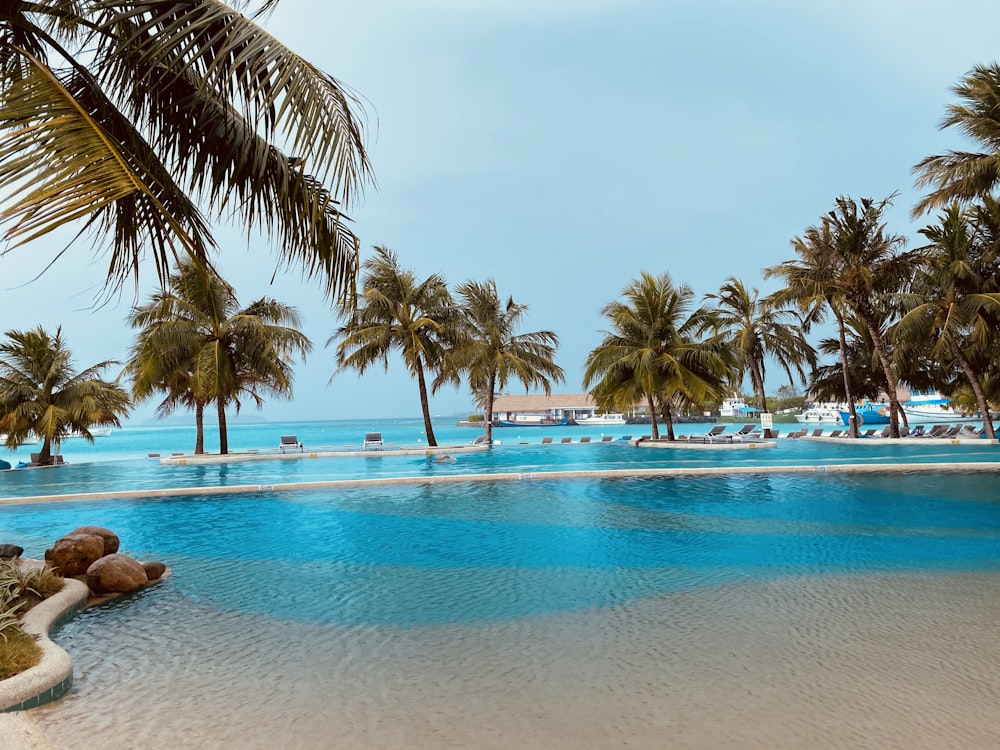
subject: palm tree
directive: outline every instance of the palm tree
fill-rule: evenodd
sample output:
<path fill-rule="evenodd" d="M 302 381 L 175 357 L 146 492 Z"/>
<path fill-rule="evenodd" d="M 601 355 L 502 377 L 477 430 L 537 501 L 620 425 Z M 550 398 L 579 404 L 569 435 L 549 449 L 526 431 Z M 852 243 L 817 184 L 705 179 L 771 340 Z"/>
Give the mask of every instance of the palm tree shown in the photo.
<path fill-rule="evenodd" d="M 492 419 L 495 394 L 504 390 L 511 380 L 519 380 L 526 389 L 541 387 L 546 395 L 551 393 L 551 383 L 564 381 L 564 371 L 553 361 L 559 343 L 557 334 L 547 330 L 517 334 L 519 325 L 529 307 L 515 303 L 511 296 L 503 304 L 493 278 L 483 282 L 468 281 L 457 287 L 456 292 L 460 300 L 458 338 L 448 357 L 448 363 L 436 385 L 449 381 L 456 382 L 458 373 L 467 373 L 470 388 L 484 412 L 487 443 L 492 441 Z"/>
<path fill-rule="evenodd" d="M 893 336 L 907 346 L 918 348 L 931 341 L 930 354 L 936 361 L 956 363 L 973 391 L 989 439 L 995 439 L 988 401 L 979 374 L 972 364 L 976 354 L 996 347 L 995 323 L 1000 313 L 1000 293 L 985 291 L 975 244 L 975 232 L 968 213 L 953 203 L 939 218 L 939 223 L 919 230 L 931 243 L 924 247 L 921 268 L 914 284 L 914 291 L 906 297 L 908 311 L 893 328 Z"/>
<path fill-rule="evenodd" d="M 898 250 L 905 242 L 904 236 L 889 234 L 881 218 L 892 197 L 879 201 L 868 198 L 861 199 L 860 205 L 851 198 L 842 196 L 836 199 L 835 208 L 822 218 L 823 229 L 812 228 L 806 235 L 823 239 L 814 246 L 823 256 L 819 266 L 827 277 L 824 283 L 829 286 L 840 302 L 860 318 L 867 327 L 889 387 L 890 419 L 891 436 L 898 439 L 900 407 L 896 390 L 898 380 L 894 372 L 888 348 L 883 336 L 884 328 L 879 312 L 883 306 L 882 297 L 897 292 L 910 278 L 916 260 L 914 254 Z"/>
<path fill-rule="evenodd" d="M 733 351 L 737 359 L 736 383 L 741 383 L 748 374 L 755 393 L 760 401 L 761 411 L 768 412 L 764 381 L 766 373 L 765 362 L 770 357 L 786 372 L 790 384 L 794 384 L 794 370 L 803 386 L 808 382 L 803 366 L 816 367 L 816 353 L 806 340 L 795 313 L 790 309 L 779 307 L 770 299 L 761 300 L 757 288 L 749 292 L 741 280 L 731 277 L 721 286 L 719 293 L 706 295 L 706 299 L 716 301 L 716 308 L 712 313 L 711 326 L 723 336 L 724 344 Z M 764 436 L 771 437 L 769 429 Z"/>
<path fill-rule="evenodd" d="M 932 187 L 932 191 L 915 206 L 913 215 L 918 216 L 933 208 L 944 207 L 953 202 L 966 202 L 993 194 L 1000 182 L 1000 63 L 976 66 L 952 89 L 962 102 L 947 106 L 947 114 L 941 124 L 941 129 L 956 127 L 965 135 L 977 142 L 984 150 L 977 152 L 953 151 L 927 157 L 914 167 L 917 188 Z"/>
<path fill-rule="evenodd" d="M 667 272 L 656 276 L 644 272 L 621 291 L 625 301 L 613 301 L 600 311 L 610 322 L 612 330 L 605 333 L 602 342 L 590 352 L 585 363 L 584 384 L 601 408 L 620 411 L 632 408 L 640 401 L 645 401 L 651 417 L 652 439 L 659 439 L 657 415 L 663 412 L 669 440 L 674 440 L 672 410 L 679 403 L 699 404 L 708 398 L 721 398 L 724 382 L 735 366 L 718 336 L 702 341 L 698 335 L 708 326 L 709 312 L 703 308 L 693 311 L 694 293 L 687 285 L 675 285 Z"/>
<path fill-rule="evenodd" d="M 15 449 L 33 434 L 41 437 L 43 441 L 38 464 L 52 464 L 52 445 L 76 432 L 92 443 L 91 427 L 110 426 L 121 427 L 120 418 L 128 415 L 131 403 L 127 392 L 116 383 L 101 379 L 102 372 L 117 362 L 109 360 L 98 363 L 78 373 L 73 372 L 72 356 L 62 337 L 60 327 L 52 337 L 41 327 L 27 331 L 12 330 L 6 333 L 8 341 L 0 345 L 0 432 L 6 433 L 6 447 Z"/>
<path fill-rule="evenodd" d="M 167 394 L 157 411 L 164 415 L 179 406 L 195 408 L 197 429 L 196 452 L 203 452 L 203 412 L 206 405 L 215 402 L 219 421 L 220 454 L 228 453 L 226 409 L 232 402 L 239 413 L 241 395 L 249 395 L 260 409 L 263 403 L 262 392 L 290 398 L 292 390 L 292 356 L 305 356 L 311 349 L 310 341 L 298 328 L 300 321 L 295 309 L 268 297 L 260 298 L 241 310 L 234 290 L 210 268 L 188 261 L 169 277 L 167 289 L 155 294 L 149 303 L 132 311 L 130 325 L 139 329 L 127 370 L 133 378 L 133 391 L 137 398 L 147 398 L 155 392 Z"/>
<path fill-rule="evenodd" d="M 280 246 L 281 261 L 303 266 L 308 275 L 324 278 L 329 294 L 341 293 L 354 276 L 358 241 L 346 227 L 342 208 L 371 176 L 355 97 L 346 87 L 287 48 L 254 21 L 278 0 L 263 0 L 252 18 L 217 0 L 176 3 L 72 3 L 58 0 L 5 4 L 0 14 L 0 191 L 5 197 L 0 205 L 6 244 L 22 244 L 72 222 L 82 221 L 82 228 L 111 250 L 107 284 L 113 288 L 137 274 L 141 255 L 150 252 L 162 284 L 175 257 L 204 260 L 216 246 L 205 217 L 231 216 L 242 225 L 261 229 Z"/>
<path fill-rule="evenodd" d="M 849 435 L 858 438 L 858 421 L 855 402 L 857 397 L 851 376 L 846 328 L 847 304 L 841 289 L 836 286 L 835 256 L 830 250 L 834 241 L 830 225 L 824 221 L 818 226 L 809 227 L 802 237 L 793 238 L 791 244 L 799 258 L 763 270 L 764 278 L 781 277 L 787 286 L 771 295 L 772 304 L 780 306 L 791 302 L 797 305 L 802 316 L 803 333 L 808 333 L 812 325 L 824 323 L 827 309 L 834 316 L 838 333 L 840 365 L 844 396 L 849 414 Z"/>
<path fill-rule="evenodd" d="M 446 344 L 455 329 L 455 308 L 445 280 L 436 273 L 419 283 L 412 272 L 400 268 L 397 255 L 385 246 L 375 246 L 375 255 L 363 263 L 362 290 L 356 306 L 345 302 L 339 306 L 340 315 L 347 320 L 327 341 L 328 346 L 339 339 L 336 352 L 337 369 L 334 375 L 350 368 L 362 374 L 374 364 L 381 363 L 388 370 L 390 352 L 397 348 L 401 352 L 407 369 L 418 381 L 419 395 L 428 445 L 437 446 L 430 415 L 426 371 L 439 372 L 443 366 Z"/>

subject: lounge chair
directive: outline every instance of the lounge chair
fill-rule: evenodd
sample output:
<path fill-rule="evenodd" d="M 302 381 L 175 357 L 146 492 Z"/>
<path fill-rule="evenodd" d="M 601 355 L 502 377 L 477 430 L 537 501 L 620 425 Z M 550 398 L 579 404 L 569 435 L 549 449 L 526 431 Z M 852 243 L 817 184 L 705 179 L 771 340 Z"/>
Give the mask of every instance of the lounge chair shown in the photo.
<path fill-rule="evenodd" d="M 584 436 L 582 437 L 581 437 L 579 442 L 582 443 L 589 443 L 592 439 L 588 436 Z"/>
<path fill-rule="evenodd" d="M 811 436 L 814 437 L 821 437 L 823 434 L 823 429 L 821 428 L 817 428 L 812 431 Z"/>
<path fill-rule="evenodd" d="M 860 437 L 869 438 L 874 437 L 877 431 L 876 427 L 865 431 Z"/>
<path fill-rule="evenodd" d="M 554 441 L 552 437 L 543 437 L 541 441 L 542 444 L 550 444 Z"/>
<path fill-rule="evenodd" d="M 800 438 L 806 435 L 808 431 L 808 428 L 803 428 L 796 431 L 791 432 L 786 436 L 787 438 L 796 439 Z"/>
<path fill-rule="evenodd" d="M 832 431 L 828 437 L 839 437 L 843 434 L 843 430 L 839 429 L 837 429 Z"/>
<path fill-rule="evenodd" d="M 950 428 L 941 434 L 940 437 L 945 438 L 954 438 L 959 432 L 962 426 L 955 426 Z"/>
<path fill-rule="evenodd" d="M 294 450 L 303 451 L 304 449 L 295 435 L 282 435 L 280 438 L 280 442 L 278 447 L 281 452 L 284 453 L 288 450 Z"/>
<path fill-rule="evenodd" d="M 561 444 L 567 444 L 572 442 L 572 438 L 570 437 L 564 437 L 560 440 Z"/>
<path fill-rule="evenodd" d="M 935 438 L 940 437 L 946 432 L 947 432 L 950 426 L 946 424 L 939 424 L 933 426 L 930 431 L 924 434 L 924 437 L 929 438 Z"/>
<path fill-rule="evenodd" d="M 729 436 L 723 436 L 723 432 L 727 429 L 727 425 L 714 425 L 707 433 L 699 434 L 692 434 L 687 436 L 686 439 L 689 442 L 705 442 L 710 443 L 730 439 Z"/>
<path fill-rule="evenodd" d="M 370 432 L 365 435 L 363 446 L 364 450 L 384 450 L 384 442 L 380 432 Z"/>
<path fill-rule="evenodd" d="M 601 437 L 601 442 L 610 442 L 613 440 L 613 436 L 609 435 L 606 435 Z"/>

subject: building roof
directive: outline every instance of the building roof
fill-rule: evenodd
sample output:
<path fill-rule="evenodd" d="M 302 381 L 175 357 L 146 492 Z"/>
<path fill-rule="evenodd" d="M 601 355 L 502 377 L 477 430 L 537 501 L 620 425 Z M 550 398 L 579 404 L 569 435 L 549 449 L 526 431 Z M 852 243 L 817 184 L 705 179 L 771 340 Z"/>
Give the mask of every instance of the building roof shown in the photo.
<path fill-rule="evenodd" d="M 504 394 L 497 397 L 494 402 L 493 408 L 494 412 L 543 412 L 555 409 L 577 409 L 581 408 L 592 409 L 597 407 L 590 395 L 586 393 L 579 394 L 553 394 L 549 395 L 539 394 L 515 395 Z"/>

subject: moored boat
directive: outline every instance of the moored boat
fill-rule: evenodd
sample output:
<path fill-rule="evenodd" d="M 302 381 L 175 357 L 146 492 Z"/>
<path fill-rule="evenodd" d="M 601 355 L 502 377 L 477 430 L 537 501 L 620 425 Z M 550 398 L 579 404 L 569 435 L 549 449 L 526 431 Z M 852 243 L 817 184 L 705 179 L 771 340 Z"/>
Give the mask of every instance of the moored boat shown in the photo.
<path fill-rule="evenodd" d="M 607 426 L 626 425 L 627 421 L 623 414 L 617 413 L 603 413 L 594 415 L 587 417 L 575 417 L 575 424 L 589 426 Z"/>
<path fill-rule="evenodd" d="M 957 411 L 952 407 L 950 400 L 938 393 L 930 393 L 928 394 L 913 394 L 909 400 L 901 404 L 901 408 L 905 413 L 909 422 L 940 423 L 981 422 L 982 418 L 978 412 L 973 414 L 964 414 Z"/>
<path fill-rule="evenodd" d="M 795 415 L 795 420 L 800 423 L 807 424 L 842 424 L 841 409 L 846 410 L 845 405 L 825 404 L 813 404 L 806 409 L 801 413 Z"/>
<path fill-rule="evenodd" d="M 495 426 L 502 427 L 533 427 L 564 426 L 568 424 L 566 417 L 558 418 L 543 414 L 516 414 L 510 419 L 506 420 L 500 419 Z"/>

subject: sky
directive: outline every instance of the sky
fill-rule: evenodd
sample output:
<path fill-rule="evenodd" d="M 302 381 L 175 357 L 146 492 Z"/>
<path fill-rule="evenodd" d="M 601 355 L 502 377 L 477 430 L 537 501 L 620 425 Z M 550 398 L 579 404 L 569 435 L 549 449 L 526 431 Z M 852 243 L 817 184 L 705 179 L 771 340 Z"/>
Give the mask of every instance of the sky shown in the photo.
<path fill-rule="evenodd" d="M 790 0 L 373 0 L 348 4 L 326 0 L 283 0 L 262 24 L 269 33 L 356 92 L 363 103 L 366 141 L 376 181 L 347 209 L 366 258 L 375 244 L 390 247 L 419 279 L 440 272 L 451 285 L 494 278 L 501 294 L 529 307 L 521 331 L 552 330 L 560 337 L 557 359 L 567 376 L 554 392 L 580 392 L 584 361 L 607 327 L 599 312 L 642 272 L 667 273 L 700 295 L 713 292 L 731 275 L 768 293 L 777 282 L 762 280 L 761 269 L 794 257 L 789 242 L 831 210 L 838 196 L 883 198 L 898 192 L 887 215 L 890 230 L 913 239 L 929 219 L 911 221 L 909 213 L 921 194 L 913 186 L 912 166 L 926 156 L 969 146 L 958 133 L 938 129 L 954 85 L 974 66 L 1000 59 L 1000 4 L 983 0 L 843 0 L 802 3 Z M 274 421 L 416 417 L 420 412 L 417 388 L 397 355 L 387 370 L 334 374 L 334 349 L 324 345 L 339 323 L 317 285 L 292 272 L 275 273 L 279 257 L 262 237 L 248 241 L 241 227 L 216 227 L 221 251 L 215 262 L 244 305 L 265 294 L 297 307 L 315 349 L 297 366 L 292 400 L 269 398 L 261 412 L 246 403 L 243 413 Z M 126 356 L 134 334 L 125 321 L 134 299 L 131 287 L 106 305 L 94 306 L 106 275 L 106 257 L 96 256 L 86 241 L 74 243 L 39 277 L 72 237 L 69 232 L 35 241 L 0 257 L 1 331 L 61 326 L 78 368 Z M 447 388 L 431 398 L 432 414 L 464 416 L 474 410 L 467 389 Z M 148 263 L 141 267 L 140 302 L 154 289 L 155 269 Z M 146 402 L 133 411 L 132 422 L 150 422 L 157 402 Z M 769 393 L 783 384 L 775 367 L 767 379 Z"/>

